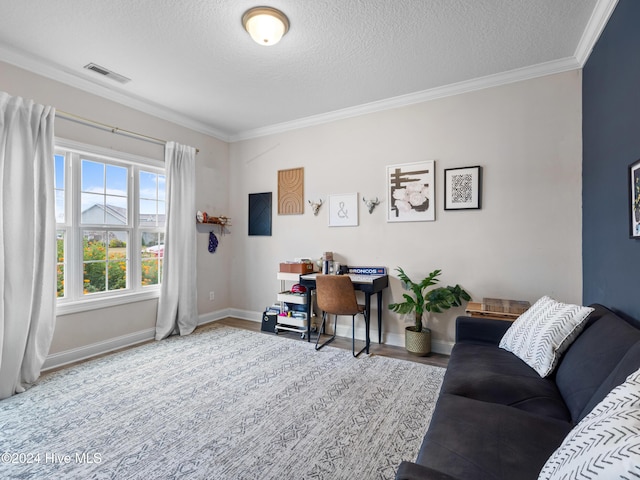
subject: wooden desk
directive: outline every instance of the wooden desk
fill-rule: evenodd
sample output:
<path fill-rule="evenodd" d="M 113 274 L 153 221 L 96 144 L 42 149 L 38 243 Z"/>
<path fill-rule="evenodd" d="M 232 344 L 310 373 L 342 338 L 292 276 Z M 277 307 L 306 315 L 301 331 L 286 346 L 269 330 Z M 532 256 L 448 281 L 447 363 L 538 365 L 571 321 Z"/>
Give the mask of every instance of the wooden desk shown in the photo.
<path fill-rule="evenodd" d="M 354 289 L 365 293 L 365 314 L 366 336 L 366 353 L 369 354 L 370 338 L 370 318 L 371 296 L 377 294 L 378 323 L 379 343 L 381 343 L 382 332 L 381 328 L 382 324 L 382 291 L 388 287 L 389 282 L 388 275 L 349 275 L 353 283 Z M 312 306 L 311 295 L 311 291 L 316 288 L 316 273 L 300 275 L 300 284 L 307 288 L 306 294 L 307 296 L 307 315 L 309 319 L 311 318 L 311 310 Z M 308 333 L 310 338 L 310 321 L 308 323 L 309 332 Z"/>

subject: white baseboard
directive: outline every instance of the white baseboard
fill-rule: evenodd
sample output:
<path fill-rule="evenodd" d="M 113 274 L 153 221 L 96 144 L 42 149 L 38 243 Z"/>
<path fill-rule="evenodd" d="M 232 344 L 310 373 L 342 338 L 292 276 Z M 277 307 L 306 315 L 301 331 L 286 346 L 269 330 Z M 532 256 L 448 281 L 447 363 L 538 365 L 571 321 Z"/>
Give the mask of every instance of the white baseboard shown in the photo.
<path fill-rule="evenodd" d="M 42 367 L 43 372 L 76 362 L 84 360 L 123 348 L 133 346 L 151 340 L 155 339 L 155 328 L 152 328 L 113 338 L 99 342 L 76 348 L 48 355 Z M 198 325 L 202 325 L 228 317 L 232 316 L 231 309 L 225 309 L 201 315 L 198 320 Z"/>
<path fill-rule="evenodd" d="M 383 344 L 401 347 L 405 347 L 405 340 L 404 333 L 400 334 L 396 333 L 385 333 L 383 328 L 382 342 Z M 454 344 L 452 342 L 448 342 L 437 340 L 432 340 L 431 349 L 435 353 L 450 355 L 452 349 Z M 342 337 L 351 338 L 351 327 L 338 325 L 337 330 L 337 335 Z M 373 324 L 370 333 L 370 339 L 373 345 L 378 343 L 378 331 Z M 365 331 L 364 327 L 356 327 L 356 339 L 364 340 L 365 336 Z"/>
<path fill-rule="evenodd" d="M 228 316 L 236 318 L 258 322 L 262 322 L 262 312 L 258 312 L 234 309 L 229 309 Z M 382 344 L 404 347 L 405 343 L 404 334 L 383 332 Z M 432 340 L 432 351 L 435 353 L 450 355 L 454 343 L 438 340 Z M 351 338 L 351 327 L 346 325 L 338 325 L 336 334 L 341 337 Z M 370 333 L 370 338 L 373 344 L 378 343 L 378 336 L 377 323 L 374 319 Z M 356 340 L 364 340 L 365 336 L 365 331 L 364 326 L 356 326 Z"/>
<path fill-rule="evenodd" d="M 42 368 L 43 372 L 79 361 L 88 359 L 95 356 L 138 344 L 155 339 L 155 329 L 149 329 L 140 331 L 84 346 L 52 354 L 47 357 Z"/>
<path fill-rule="evenodd" d="M 262 312 L 258 312 L 238 309 L 233 309 L 228 309 L 228 316 L 230 317 L 247 320 L 258 322 L 262 322 Z"/>
<path fill-rule="evenodd" d="M 454 342 L 436 341 L 432 341 L 432 348 L 433 352 L 446 355 L 450 355 L 454 345 Z"/>
<path fill-rule="evenodd" d="M 206 324 L 226 318 L 232 316 L 232 309 L 224 309 L 200 315 L 198 321 L 198 325 L 202 325 Z"/>
<path fill-rule="evenodd" d="M 148 329 L 84 346 L 52 354 L 47 357 L 42 368 L 43 372 L 123 348 L 132 346 L 155 339 L 155 329 Z M 257 322 L 262 322 L 262 312 L 258 312 L 238 309 L 229 308 L 205 314 L 199 316 L 198 325 L 202 325 L 229 317 L 237 318 Z M 404 347 L 404 335 L 395 333 L 383 333 L 382 343 L 389 345 Z M 432 341 L 432 349 L 434 353 L 450 355 L 454 343 L 441 341 Z M 338 325 L 337 336 L 351 338 L 351 327 L 346 325 Z M 359 325 L 356 329 L 356 339 L 365 340 L 365 328 Z M 377 328 L 372 328 L 370 335 L 373 344 L 377 344 L 378 336 Z"/>

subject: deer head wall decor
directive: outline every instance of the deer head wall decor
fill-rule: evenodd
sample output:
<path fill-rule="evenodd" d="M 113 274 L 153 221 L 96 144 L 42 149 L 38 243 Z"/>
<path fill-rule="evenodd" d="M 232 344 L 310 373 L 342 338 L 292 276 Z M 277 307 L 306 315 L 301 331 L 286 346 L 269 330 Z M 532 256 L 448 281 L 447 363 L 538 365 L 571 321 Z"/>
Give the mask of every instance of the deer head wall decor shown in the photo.
<path fill-rule="evenodd" d="M 318 202 L 312 202 L 311 200 L 307 200 L 310 205 L 312 209 L 314 216 L 317 216 L 320 208 L 323 203 L 322 199 L 319 199 Z"/>
<path fill-rule="evenodd" d="M 365 204 L 367 208 L 369 213 L 371 214 L 376 206 L 380 203 L 377 196 L 374 200 L 366 200 L 363 196 L 363 201 Z"/>

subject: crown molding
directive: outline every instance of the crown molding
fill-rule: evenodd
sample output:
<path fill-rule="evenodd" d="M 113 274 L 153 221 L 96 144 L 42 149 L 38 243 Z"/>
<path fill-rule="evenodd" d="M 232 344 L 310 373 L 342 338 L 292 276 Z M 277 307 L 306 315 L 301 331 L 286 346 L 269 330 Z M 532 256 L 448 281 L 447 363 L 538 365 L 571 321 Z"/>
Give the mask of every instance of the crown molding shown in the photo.
<path fill-rule="evenodd" d="M 580 68 L 584 67 L 595 45 L 606 25 L 619 0 L 598 0 L 577 47 L 574 55 L 580 65 Z"/>
<path fill-rule="evenodd" d="M 77 73 L 66 70 L 52 63 L 37 57 L 0 45 L 0 60 L 36 74 L 109 100 L 200 133 L 205 134 L 226 142 L 230 140 L 229 134 L 174 111 L 132 95 L 116 90 L 112 86 L 81 78 Z"/>
<path fill-rule="evenodd" d="M 618 0 L 598 0 L 577 47 L 574 56 L 562 59 L 421 91 L 295 120 L 230 134 L 176 112 L 134 96 L 113 89 L 113 87 L 79 77 L 75 72 L 67 71 L 43 59 L 34 57 L 0 45 L 0 60 L 35 73 L 165 120 L 226 142 L 232 143 L 308 127 L 411 105 L 534 78 L 582 68 L 616 7 Z"/>
<path fill-rule="evenodd" d="M 369 114 L 416 104 L 484 89 L 581 68 L 581 64 L 573 57 L 562 59 L 500 73 L 404 95 L 317 115 L 239 133 L 230 137 L 231 143 L 318 125 Z"/>
<path fill-rule="evenodd" d="M 354 117 L 424 102 L 432 100 L 539 77 L 583 68 L 595 45 L 617 5 L 618 0 L 597 0 L 596 5 L 582 35 L 573 57 L 553 61 L 444 86 L 335 111 L 307 117 L 297 120 L 245 131 L 231 136 L 229 140 L 231 143 L 285 132 Z"/>

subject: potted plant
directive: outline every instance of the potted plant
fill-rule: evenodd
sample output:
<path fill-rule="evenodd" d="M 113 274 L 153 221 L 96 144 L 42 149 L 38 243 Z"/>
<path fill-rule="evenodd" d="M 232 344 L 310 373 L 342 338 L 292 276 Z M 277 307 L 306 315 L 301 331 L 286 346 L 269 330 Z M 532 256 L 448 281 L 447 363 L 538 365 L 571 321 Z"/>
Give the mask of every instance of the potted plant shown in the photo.
<path fill-rule="evenodd" d="M 423 316 L 424 312 L 440 313 L 450 308 L 462 305 L 462 301 L 469 301 L 471 298 L 467 292 L 458 285 L 434 288 L 430 290 L 427 288 L 437 284 L 441 270 L 437 269 L 432 272 L 419 283 L 413 282 L 405 273 L 402 268 L 398 267 L 399 277 L 402 281 L 404 289 L 411 290 L 412 294 L 403 294 L 405 301 L 401 303 L 393 303 L 388 305 L 389 309 L 397 313 L 404 314 L 415 312 L 415 324 L 405 328 L 405 346 L 410 353 L 420 356 L 425 356 L 431 353 L 431 331 L 423 325 Z"/>

